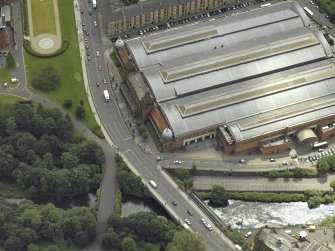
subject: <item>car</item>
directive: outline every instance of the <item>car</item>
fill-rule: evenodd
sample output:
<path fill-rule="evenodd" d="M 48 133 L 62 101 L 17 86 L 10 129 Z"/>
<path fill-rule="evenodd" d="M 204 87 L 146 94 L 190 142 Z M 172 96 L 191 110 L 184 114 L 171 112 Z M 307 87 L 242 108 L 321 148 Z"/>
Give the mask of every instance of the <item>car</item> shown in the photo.
<path fill-rule="evenodd" d="M 90 56 L 90 51 L 88 51 L 86 52 L 87 56 Z"/>
<path fill-rule="evenodd" d="M 85 45 L 86 50 L 89 50 L 89 46 L 90 45 L 86 44 Z"/>
<path fill-rule="evenodd" d="M 313 156 L 312 159 L 314 161 L 317 159 Z"/>
<path fill-rule="evenodd" d="M 213 230 L 212 226 L 208 223 L 205 224 L 208 229 L 208 230 L 212 231 Z"/>
<path fill-rule="evenodd" d="M 186 223 L 189 225 L 191 225 L 191 222 L 187 219 L 184 220 L 185 222 Z"/>
<path fill-rule="evenodd" d="M 85 43 L 88 43 L 88 39 L 86 37 L 84 40 Z"/>
<path fill-rule="evenodd" d="M 335 149 L 333 147 L 331 150 L 333 154 L 335 153 Z"/>
<path fill-rule="evenodd" d="M 181 164 L 181 161 L 176 160 L 172 162 L 175 164 Z"/>
<path fill-rule="evenodd" d="M 327 232 L 327 228 L 324 228 L 324 233 L 326 236 Z"/>
<path fill-rule="evenodd" d="M 316 7 L 314 8 L 319 9 L 319 6 L 317 5 L 314 6 Z"/>
<path fill-rule="evenodd" d="M 313 160 L 311 156 L 308 156 L 309 161 L 312 162 Z"/>
<path fill-rule="evenodd" d="M 83 31 L 85 34 L 86 32 L 86 28 L 84 26 Z"/>
<path fill-rule="evenodd" d="M 319 9 L 319 11 L 322 15 L 324 13 L 322 9 Z"/>
<path fill-rule="evenodd" d="M 205 219 L 203 218 L 201 218 L 201 222 L 204 224 L 206 224 L 207 223 Z"/>
<path fill-rule="evenodd" d="M 96 53 L 97 58 L 98 57 L 99 57 L 100 54 L 98 50 Z"/>
<path fill-rule="evenodd" d="M 287 161 L 283 161 L 282 164 L 284 166 L 288 165 L 288 162 Z"/>
<path fill-rule="evenodd" d="M 248 231 L 245 235 L 245 238 L 247 238 L 251 236 L 252 234 L 251 230 L 249 233 Z"/>
<path fill-rule="evenodd" d="M 329 15 L 325 15 L 325 18 L 329 19 L 330 18 Z"/>
<path fill-rule="evenodd" d="M 291 159 L 295 159 L 299 157 L 297 155 L 293 155 L 292 154 Z"/>
<path fill-rule="evenodd" d="M 172 201 L 172 205 L 177 206 L 177 202 L 176 201 Z"/>
<path fill-rule="evenodd" d="M 107 82 L 105 78 L 103 80 L 104 85 L 105 84 L 107 84 Z"/>
<path fill-rule="evenodd" d="M 91 61 L 91 57 L 89 55 L 87 58 L 88 61 Z"/>
<path fill-rule="evenodd" d="M 159 155 L 156 159 L 157 161 L 161 161 L 165 159 L 164 158 L 160 156 Z"/>
<path fill-rule="evenodd" d="M 96 84 L 97 87 L 101 86 L 100 85 L 99 81 L 97 81 Z"/>
<path fill-rule="evenodd" d="M 97 26 L 97 21 L 92 22 L 94 23 L 94 26 Z"/>
<path fill-rule="evenodd" d="M 141 31 L 138 32 L 140 33 L 138 34 L 143 35 L 143 32 Z"/>
<path fill-rule="evenodd" d="M 90 15 L 92 15 L 92 9 L 88 9 L 89 16 Z"/>
<path fill-rule="evenodd" d="M 309 0 L 310 4 L 314 5 L 314 1 L 310 1 Z"/>
<path fill-rule="evenodd" d="M 187 213 L 191 216 L 193 216 L 193 214 L 191 210 L 187 210 Z"/>
<path fill-rule="evenodd" d="M 86 23 L 82 22 L 82 26 L 85 26 L 85 24 Z"/>
<path fill-rule="evenodd" d="M 84 14 L 84 10 L 81 10 L 81 14 Z"/>
<path fill-rule="evenodd" d="M 241 160 L 240 158 L 239 163 L 244 164 L 248 163 L 245 161 L 247 160 L 242 159 Z"/>
<path fill-rule="evenodd" d="M 102 66 L 99 65 L 98 68 L 99 72 L 100 71 L 102 70 Z"/>
<path fill-rule="evenodd" d="M 276 162 L 276 161 L 273 157 L 272 159 L 271 157 L 270 162 Z"/>
<path fill-rule="evenodd" d="M 87 31 L 85 32 L 86 36 L 89 36 L 89 33 Z"/>

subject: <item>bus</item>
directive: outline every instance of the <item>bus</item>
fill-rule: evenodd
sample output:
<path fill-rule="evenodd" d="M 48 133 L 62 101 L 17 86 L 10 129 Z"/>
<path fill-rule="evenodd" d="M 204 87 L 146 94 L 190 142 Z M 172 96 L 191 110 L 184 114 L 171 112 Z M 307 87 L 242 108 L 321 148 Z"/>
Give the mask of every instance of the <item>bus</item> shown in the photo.
<path fill-rule="evenodd" d="M 271 3 L 269 3 L 261 5 L 261 8 L 268 7 L 272 6 L 271 5 Z"/>
<path fill-rule="evenodd" d="M 311 16 L 315 15 L 313 13 L 309 8 L 305 7 L 303 8 L 307 15 Z"/>
<path fill-rule="evenodd" d="M 324 142 L 317 142 L 313 143 L 313 148 L 316 149 L 324 148 L 328 147 L 328 142 L 326 141 L 322 141 Z"/>
<path fill-rule="evenodd" d="M 94 9 L 96 9 L 97 5 L 97 0 L 92 0 L 92 4 Z"/>

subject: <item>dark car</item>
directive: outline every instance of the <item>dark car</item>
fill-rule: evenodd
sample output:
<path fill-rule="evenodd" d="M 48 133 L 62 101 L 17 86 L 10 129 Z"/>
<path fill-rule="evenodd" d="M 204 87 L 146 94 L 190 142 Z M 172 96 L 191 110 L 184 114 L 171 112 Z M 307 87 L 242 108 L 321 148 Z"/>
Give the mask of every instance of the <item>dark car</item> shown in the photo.
<path fill-rule="evenodd" d="M 88 51 L 86 52 L 87 56 L 90 56 L 90 51 Z"/>
<path fill-rule="evenodd" d="M 84 14 L 84 10 L 81 10 L 81 14 Z"/>
<path fill-rule="evenodd" d="M 87 35 L 85 36 L 89 36 L 89 33 L 88 32 L 84 33 Z"/>
<path fill-rule="evenodd" d="M 177 202 L 176 201 L 172 201 L 172 204 L 175 206 L 177 206 Z"/>
<path fill-rule="evenodd" d="M 187 213 L 191 216 L 193 215 L 192 211 L 188 210 L 187 209 Z"/>
<path fill-rule="evenodd" d="M 96 84 L 97 87 L 101 86 L 100 85 L 99 81 L 97 81 Z"/>
<path fill-rule="evenodd" d="M 88 61 L 91 61 L 91 57 L 89 55 L 87 58 Z"/>
<path fill-rule="evenodd" d="M 297 155 L 293 155 L 292 154 L 291 159 L 295 159 L 299 157 Z"/>

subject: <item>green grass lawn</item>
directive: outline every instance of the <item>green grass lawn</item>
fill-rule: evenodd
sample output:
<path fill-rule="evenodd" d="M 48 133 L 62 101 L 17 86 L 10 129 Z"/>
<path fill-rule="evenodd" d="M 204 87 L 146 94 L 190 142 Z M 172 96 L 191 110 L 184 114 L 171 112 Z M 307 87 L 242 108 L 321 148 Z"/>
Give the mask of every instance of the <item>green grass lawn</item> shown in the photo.
<path fill-rule="evenodd" d="M 4 83 L 5 82 L 9 83 L 11 78 L 10 71 L 8 68 L 0 68 L 0 83 Z"/>
<path fill-rule="evenodd" d="M 33 25 L 33 30 L 34 36 L 36 36 L 40 34 L 45 33 L 57 34 L 55 20 L 55 15 L 53 5 L 53 0 L 31 0 L 32 15 Z"/>
<path fill-rule="evenodd" d="M 8 113 L 13 112 L 15 111 L 9 107 L 11 106 L 11 105 L 19 101 L 21 101 L 25 100 L 25 99 L 17 97 L 17 96 L 8 95 L 4 94 L 0 94 L 0 114 Z"/>
<path fill-rule="evenodd" d="M 324 7 L 328 14 L 333 18 L 335 18 L 335 1 L 333 0 L 319 0 L 320 4 Z"/>
<path fill-rule="evenodd" d="M 82 73 L 77 35 L 72 1 L 64 0 L 58 0 L 62 38 L 69 40 L 69 47 L 64 53 L 58 56 L 50 58 L 41 58 L 35 57 L 26 52 L 24 54 L 27 74 L 28 84 L 30 87 L 33 77 L 39 74 L 40 70 L 47 65 L 52 65 L 57 70 L 61 77 L 61 82 L 59 87 L 57 90 L 50 92 L 44 92 L 33 89 L 33 91 L 42 95 L 62 105 L 63 105 L 65 100 L 72 100 L 72 104 L 71 113 L 75 114 L 76 107 L 80 105 L 80 101 L 83 100 L 85 112 L 84 124 L 97 134 L 101 133 L 101 129 L 97 129 L 98 126 L 89 105 L 83 82 Z"/>

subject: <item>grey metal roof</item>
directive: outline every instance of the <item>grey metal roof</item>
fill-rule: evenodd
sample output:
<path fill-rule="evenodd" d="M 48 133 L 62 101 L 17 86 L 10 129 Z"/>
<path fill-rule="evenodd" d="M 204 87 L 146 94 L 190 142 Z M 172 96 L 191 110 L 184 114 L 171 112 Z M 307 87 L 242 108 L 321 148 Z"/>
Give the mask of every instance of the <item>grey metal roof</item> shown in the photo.
<path fill-rule="evenodd" d="M 203 51 L 212 50 L 215 46 L 220 47 L 229 47 L 238 43 L 243 43 L 261 37 L 270 37 L 278 33 L 290 31 L 305 26 L 303 20 L 295 9 L 287 2 L 269 8 L 257 9 L 240 15 L 236 15 L 228 18 L 220 17 L 211 21 L 195 23 L 179 27 L 142 37 L 131 39 L 127 41 L 127 45 L 132 54 L 135 61 L 140 69 L 147 67 L 180 57 L 194 54 Z M 176 40 L 181 37 L 184 37 L 186 41 L 173 44 L 169 46 L 162 47 L 158 50 L 152 51 L 147 49 L 146 43 L 162 43 Z M 192 36 L 204 30 L 216 31 L 218 35 L 210 35 L 210 40 L 206 36 L 200 41 L 196 39 L 192 40 Z"/>
<path fill-rule="evenodd" d="M 267 8 L 254 10 L 243 14 L 185 26 L 126 41 L 127 46 L 147 82 L 172 130 L 176 137 L 226 123 L 237 142 L 274 130 L 281 129 L 335 113 L 335 62 L 326 58 L 334 57 L 325 39 L 319 31 L 311 27 L 309 21 L 301 7 L 293 2 L 283 2 Z"/>
<path fill-rule="evenodd" d="M 160 103 L 161 108 L 168 121 L 171 128 L 176 136 L 180 136 L 187 133 L 222 124 L 226 122 L 230 129 L 232 134 L 237 142 L 269 132 L 295 125 L 326 116 L 335 114 L 335 79 L 334 62 L 326 60 L 321 62 L 315 63 L 259 78 L 254 79 L 223 87 L 191 96 L 177 99 L 171 101 Z M 182 117 L 180 111 L 177 107 L 178 104 L 187 102 L 190 98 L 199 100 L 215 94 L 234 92 L 236 96 L 246 91 L 244 87 L 253 86 L 257 86 L 254 88 L 248 88 L 250 92 L 259 87 L 256 84 L 269 82 L 264 87 L 274 88 L 281 85 L 284 82 L 289 82 L 288 87 L 275 90 L 275 91 L 260 95 L 245 101 L 241 100 L 228 106 L 225 106 L 187 117 Z M 297 81 L 298 75 L 301 79 L 310 77 L 312 81 L 293 85 Z M 291 79 L 285 76 L 299 74 Z M 304 73 L 299 75 L 300 71 Z M 270 80 L 278 80 L 273 82 Z"/>

